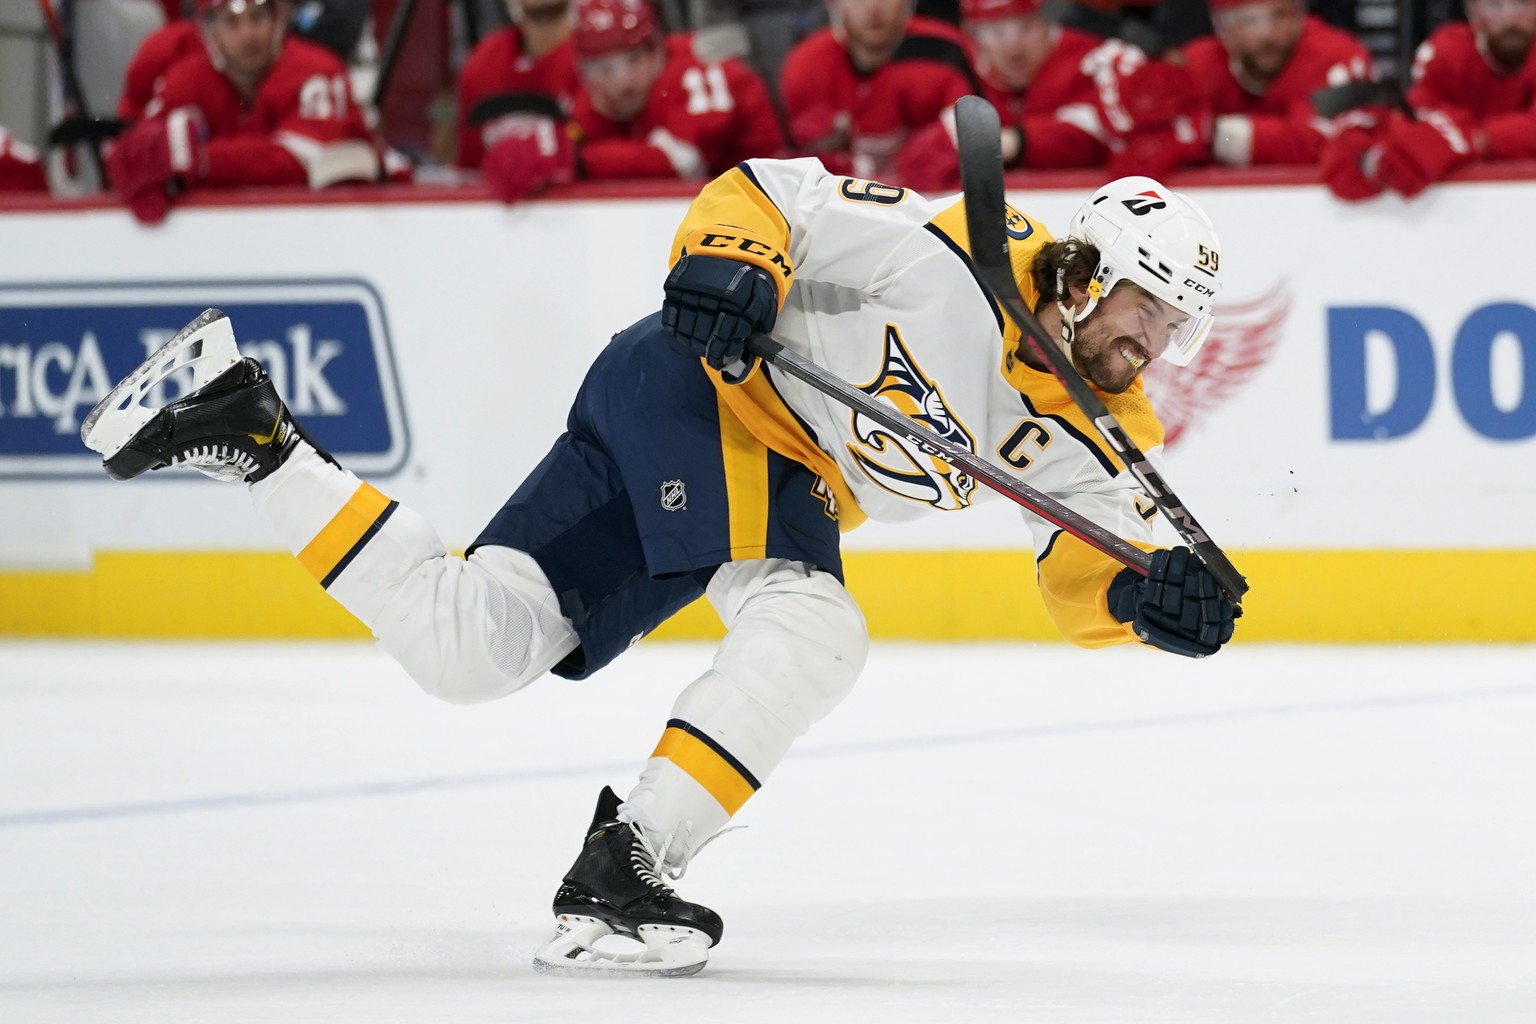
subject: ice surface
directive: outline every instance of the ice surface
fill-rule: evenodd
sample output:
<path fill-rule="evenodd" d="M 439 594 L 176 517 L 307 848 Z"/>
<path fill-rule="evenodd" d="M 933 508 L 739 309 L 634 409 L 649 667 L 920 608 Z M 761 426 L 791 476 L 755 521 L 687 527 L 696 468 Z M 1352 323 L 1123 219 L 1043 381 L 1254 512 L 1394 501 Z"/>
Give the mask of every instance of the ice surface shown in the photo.
<path fill-rule="evenodd" d="M 547 680 L 496 704 L 462 709 L 426 699 L 384 655 L 357 645 L 67 645 L 0 643 L 0 1021 L 8 1022 L 635 1022 L 1345 1022 L 1536 1022 L 1536 648 L 1520 647 L 1329 648 L 1242 646 L 1199 664 L 1141 651 L 1079 652 L 1051 646 L 877 646 L 858 691 L 803 742 L 737 819 L 752 828 L 720 838 L 693 866 L 680 889 L 723 913 L 726 937 L 702 976 L 672 981 L 553 979 L 534 975 L 528 957 L 549 928 L 548 903 L 605 781 L 624 792 L 659 735 L 676 691 L 708 665 L 707 647 L 643 644 L 590 682 Z"/>

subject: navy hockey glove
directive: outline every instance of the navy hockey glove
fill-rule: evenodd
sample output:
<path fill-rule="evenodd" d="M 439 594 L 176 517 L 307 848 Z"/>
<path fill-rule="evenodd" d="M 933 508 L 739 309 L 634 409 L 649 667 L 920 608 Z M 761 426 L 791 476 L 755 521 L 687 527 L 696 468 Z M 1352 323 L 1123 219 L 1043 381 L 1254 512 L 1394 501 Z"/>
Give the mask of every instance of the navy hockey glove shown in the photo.
<path fill-rule="evenodd" d="M 665 297 L 662 308 L 662 325 L 686 343 L 693 353 L 718 370 L 743 359 L 749 338 L 755 333 L 771 331 L 778 313 L 778 290 L 771 276 L 758 266 L 732 259 L 707 255 L 683 255 L 664 282 Z"/>
<path fill-rule="evenodd" d="M 1199 658 L 1215 654 L 1233 636 L 1235 619 L 1242 613 L 1222 592 L 1208 570 L 1187 547 L 1152 551 L 1150 573 L 1145 577 L 1131 567 L 1123 570 L 1111 581 L 1107 595 L 1109 611 L 1118 621 L 1131 623 L 1137 636 L 1146 644 L 1180 655 Z"/>

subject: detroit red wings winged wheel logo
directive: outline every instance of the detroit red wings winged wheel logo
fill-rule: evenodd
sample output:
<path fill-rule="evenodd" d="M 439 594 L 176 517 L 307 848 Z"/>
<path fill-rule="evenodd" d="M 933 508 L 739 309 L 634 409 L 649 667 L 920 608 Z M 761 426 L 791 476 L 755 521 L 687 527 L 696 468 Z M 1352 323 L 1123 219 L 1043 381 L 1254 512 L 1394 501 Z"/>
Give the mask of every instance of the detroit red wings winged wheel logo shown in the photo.
<path fill-rule="evenodd" d="M 1219 304 L 1211 334 L 1190 366 L 1180 367 L 1162 360 L 1155 361 L 1142 373 L 1146 390 L 1165 429 L 1165 446 L 1171 448 L 1188 431 L 1194 430 L 1203 419 L 1238 393 L 1271 356 L 1282 334 L 1293 301 L 1284 280 L 1259 297 L 1243 303 Z"/>

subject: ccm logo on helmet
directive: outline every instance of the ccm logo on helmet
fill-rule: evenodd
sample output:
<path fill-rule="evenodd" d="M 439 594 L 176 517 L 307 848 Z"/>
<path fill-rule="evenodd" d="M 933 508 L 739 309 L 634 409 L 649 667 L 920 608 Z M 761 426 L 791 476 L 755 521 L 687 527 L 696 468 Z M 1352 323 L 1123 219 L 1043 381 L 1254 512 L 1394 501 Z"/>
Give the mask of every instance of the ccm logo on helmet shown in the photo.
<path fill-rule="evenodd" d="M 1155 191 L 1147 190 L 1121 202 L 1131 213 L 1137 216 L 1143 216 L 1153 211 L 1165 209 L 1168 204 Z"/>
<path fill-rule="evenodd" d="M 1184 280 L 1184 286 L 1193 290 L 1200 294 L 1210 297 L 1214 296 L 1215 290 L 1187 276 Z"/>

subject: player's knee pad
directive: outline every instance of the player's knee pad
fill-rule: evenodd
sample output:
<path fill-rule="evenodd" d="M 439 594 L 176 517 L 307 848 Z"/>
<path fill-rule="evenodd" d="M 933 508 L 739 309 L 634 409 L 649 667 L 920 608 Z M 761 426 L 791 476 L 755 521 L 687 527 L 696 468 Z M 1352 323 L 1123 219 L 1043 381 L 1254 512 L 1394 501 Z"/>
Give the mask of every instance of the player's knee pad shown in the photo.
<path fill-rule="evenodd" d="M 803 733 L 809 725 L 827 715 L 851 690 L 867 659 L 869 644 L 865 617 L 848 591 L 834 576 L 801 563 L 782 560 L 761 560 L 724 564 L 716 574 L 707 592 L 728 628 L 717 655 L 713 670 L 782 718 L 797 733 Z"/>
<path fill-rule="evenodd" d="M 426 693 L 451 703 L 468 704 L 493 700 L 525 687 L 576 646 L 575 633 L 560 614 L 556 595 L 530 556 L 507 548 L 482 548 L 466 562 L 449 556 L 424 563 L 390 601 L 374 630 L 381 644 L 402 665 Z"/>

